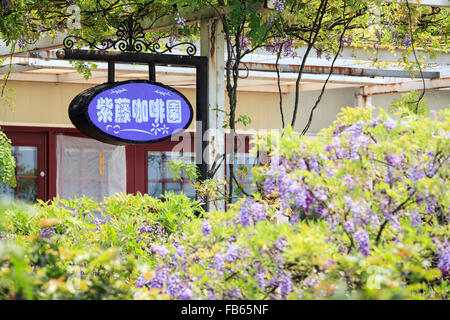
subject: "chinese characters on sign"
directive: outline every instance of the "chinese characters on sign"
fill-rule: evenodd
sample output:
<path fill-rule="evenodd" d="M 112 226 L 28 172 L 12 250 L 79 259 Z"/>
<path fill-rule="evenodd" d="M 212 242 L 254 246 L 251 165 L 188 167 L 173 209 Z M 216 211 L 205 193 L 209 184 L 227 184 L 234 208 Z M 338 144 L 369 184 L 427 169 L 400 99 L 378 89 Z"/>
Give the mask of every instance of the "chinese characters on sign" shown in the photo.
<path fill-rule="evenodd" d="M 104 98 L 100 98 L 97 102 L 97 109 L 99 110 L 97 113 L 99 123 L 100 122 L 106 123 L 112 121 L 112 99 Z"/>
<path fill-rule="evenodd" d="M 116 123 L 128 123 L 134 121 L 137 123 L 149 122 L 149 119 L 154 121 L 156 123 L 162 123 L 165 121 L 167 113 L 167 123 L 182 123 L 181 104 L 181 100 L 167 100 L 166 103 L 161 99 L 149 100 L 133 99 L 130 104 L 130 99 L 118 98 L 114 100 L 114 109 L 112 108 L 113 104 L 113 99 L 109 98 L 99 98 L 97 101 L 97 118 L 98 122 L 109 123 L 113 122 L 113 111 L 115 112 L 114 121 Z"/>
<path fill-rule="evenodd" d="M 170 123 L 180 123 L 181 121 L 181 102 L 178 100 L 167 100 L 167 113 L 168 117 L 167 122 Z"/>
<path fill-rule="evenodd" d="M 75 126 L 85 133 L 101 141 L 112 143 L 149 143 L 169 138 L 175 133 L 187 128 L 192 121 L 193 111 L 189 101 L 179 92 L 172 88 L 162 85 L 143 80 L 131 80 L 123 82 L 103 84 L 77 96 L 72 102 L 69 108 L 69 115 Z"/>

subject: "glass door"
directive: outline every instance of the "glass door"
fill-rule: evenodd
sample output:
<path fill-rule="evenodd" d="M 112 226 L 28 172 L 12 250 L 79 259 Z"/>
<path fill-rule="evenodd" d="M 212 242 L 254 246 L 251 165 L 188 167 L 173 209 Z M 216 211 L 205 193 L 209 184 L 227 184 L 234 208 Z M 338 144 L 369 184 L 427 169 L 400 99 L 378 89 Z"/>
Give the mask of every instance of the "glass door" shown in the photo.
<path fill-rule="evenodd" d="M 69 199 L 84 196 L 89 197 L 98 202 L 103 201 L 103 198 L 122 192 L 126 192 L 126 177 L 127 179 L 125 147 L 112 145 L 103 143 L 90 138 L 86 138 L 62 134 L 56 135 L 57 147 L 57 177 L 56 190 L 58 195 L 64 199 Z"/>
<path fill-rule="evenodd" d="M 14 189 L 9 185 L 0 184 L 0 196 L 28 202 L 36 202 L 37 199 L 46 200 L 46 169 L 45 165 L 46 145 L 45 133 L 6 132 L 7 136 L 12 142 L 12 153 L 16 161 L 16 178 L 17 184 Z"/>

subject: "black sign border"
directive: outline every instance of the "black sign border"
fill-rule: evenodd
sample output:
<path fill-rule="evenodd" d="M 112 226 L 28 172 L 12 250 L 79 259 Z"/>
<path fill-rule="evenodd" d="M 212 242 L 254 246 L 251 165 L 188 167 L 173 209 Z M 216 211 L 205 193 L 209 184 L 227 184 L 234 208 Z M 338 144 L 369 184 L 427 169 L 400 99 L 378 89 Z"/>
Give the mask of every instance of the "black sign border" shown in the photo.
<path fill-rule="evenodd" d="M 192 122 L 194 114 L 192 106 L 188 99 L 179 91 L 174 88 L 159 82 L 147 80 L 136 79 L 117 82 L 104 83 L 88 89 L 77 95 L 71 102 L 68 109 L 69 117 L 72 123 L 78 130 L 92 138 L 105 143 L 117 145 L 138 145 L 155 143 L 170 139 L 172 136 L 180 134 L 190 126 Z M 158 86 L 173 92 L 184 99 L 190 110 L 190 118 L 186 125 L 166 137 L 153 140 L 149 140 L 141 141 L 125 139 L 114 136 L 103 131 L 94 124 L 90 118 L 88 111 L 90 102 L 98 95 L 102 92 L 115 87 L 130 83 L 145 83 Z"/>

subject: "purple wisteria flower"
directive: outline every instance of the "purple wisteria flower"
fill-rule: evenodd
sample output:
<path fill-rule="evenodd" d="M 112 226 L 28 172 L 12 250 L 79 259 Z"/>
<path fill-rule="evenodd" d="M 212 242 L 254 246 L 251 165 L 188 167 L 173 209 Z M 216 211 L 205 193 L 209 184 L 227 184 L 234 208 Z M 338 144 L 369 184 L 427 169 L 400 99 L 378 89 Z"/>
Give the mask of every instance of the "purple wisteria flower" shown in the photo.
<path fill-rule="evenodd" d="M 233 244 L 228 245 L 225 260 L 226 262 L 231 263 L 235 261 L 238 257 L 239 256 L 240 248 L 239 246 L 233 243 Z"/>
<path fill-rule="evenodd" d="M 434 161 L 432 161 L 427 164 L 425 171 L 426 176 L 430 177 L 434 176 L 437 170 L 436 162 L 435 164 Z"/>
<path fill-rule="evenodd" d="M 202 225 L 202 233 L 203 235 L 207 235 L 211 234 L 212 228 L 209 222 L 207 221 L 209 220 L 204 219 L 202 222 L 201 227 Z"/>
<path fill-rule="evenodd" d="M 443 276 L 445 277 L 450 275 L 450 244 L 446 239 L 445 242 L 441 244 L 438 245 L 438 262 L 437 266 L 440 270 L 441 271 Z"/>
<path fill-rule="evenodd" d="M 143 234 L 144 233 L 150 233 L 154 230 L 153 229 L 151 226 L 145 225 L 139 229 L 139 233 Z"/>
<path fill-rule="evenodd" d="M 379 42 L 382 40 L 382 31 L 378 30 L 377 31 L 376 29 L 375 34 Z"/>
<path fill-rule="evenodd" d="M 315 288 L 319 285 L 319 280 L 316 275 L 313 274 L 305 278 L 304 282 L 308 287 Z"/>
<path fill-rule="evenodd" d="M 167 292 L 170 296 L 175 297 L 176 297 L 179 295 L 179 291 L 182 290 L 182 287 L 178 272 L 174 274 L 170 275 L 168 280 L 167 283 Z"/>
<path fill-rule="evenodd" d="M 318 59 L 322 59 L 321 58 L 323 52 L 324 51 L 320 49 L 316 49 L 316 56 Z"/>
<path fill-rule="evenodd" d="M 313 194 L 317 200 L 323 201 L 327 200 L 327 195 L 324 189 L 320 188 L 315 190 L 314 189 Z"/>
<path fill-rule="evenodd" d="M 193 299 L 193 295 L 192 291 L 185 283 L 185 282 L 180 279 L 180 274 L 178 273 L 174 273 L 167 277 L 164 273 L 164 277 L 167 279 L 166 286 L 166 290 L 165 290 L 168 295 L 174 298 L 185 300 L 189 300 Z M 163 287 L 159 287 L 160 289 Z"/>
<path fill-rule="evenodd" d="M 397 30 L 393 30 L 392 33 L 395 38 L 399 37 L 399 31 Z M 394 40 L 395 42 L 395 39 Z"/>
<path fill-rule="evenodd" d="M 416 183 L 418 181 L 423 178 L 425 178 L 425 174 L 423 170 L 423 169 L 420 168 L 416 166 L 412 168 L 411 171 L 410 175 L 412 182 Z"/>
<path fill-rule="evenodd" d="M 402 160 L 400 156 L 394 153 L 390 153 L 390 154 L 386 156 L 386 161 L 392 166 L 396 168 L 399 168 L 401 166 Z"/>
<path fill-rule="evenodd" d="M 257 273 L 256 273 L 255 277 L 258 282 L 259 287 L 264 290 L 266 287 L 266 276 L 264 272 L 259 272 Z"/>
<path fill-rule="evenodd" d="M 155 271 L 155 276 L 151 279 L 149 287 L 151 288 L 162 289 L 164 286 L 164 284 L 168 277 L 170 272 L 168 268 L 163 268 L 157 267 Z"/>
<path fill-rule="evenodd" d="M 362 229 L 358 229 L 355 233 L 354 236 L 358 244 L 358 249 L 366 256 L 368 256 L 370 251 L 369 242 L 369 237 L 368 232 Z"/>
<path fill-rule="evenodd" d="M 304 211 L 309 211 L 310 207 L 310 203 L 312 202 L 312 198 L 310 192 L 301 186 L 292 186 L 294 187 L 290 189 L 292 194 L 296 194 L 295 201 L 295 205 L 300 208 L 306 210 Z"/>
<path fill-rule="evenodd" d="M 242 299 L 242 294 L 239 288 L 237 287 L 232 288 L 234 289 L 226 290 L 224 293 L 224 294 L 227 298 L 225 299 L 234 300 L 238 300 Z"/>
<path fill-rule="evenodd" d="M 47 238 L 51 237 L 54 233 L 54 228 L 45 228 L 41 230 L 40 234 L 42 238 Z"/>
<path fill-rule="evenodd" d="M 397 121 L 396 121 L 392 119 L 387 119 L 389 120 L 383 120 L 383 123 L 388 130 L 393 130 L 397 125 Z"/>
<path fill-rule="evenodd" d="M 404 38 L 403 39 L 403 43 L 406 48 L 410 47 L 412 44 L 412 40 L 409 34 L 405 34 Z"/>
<path fill-rule="evenodd" d="M 348 157 L 349 155 L 348 151 L 346 149 L 339 147 L 340 148 L 336 148 L 335 152 L 337 157 L 343 159 Z"/>
<path fill-rule="evenodd" d="M 178 13 L 174 18 L 176 23 L 179 28 L 185 28 L 186 26 L 186 20 L 183 16 L 182 18 Z"/>
<path fill-rule="evenodd" d="M 347 174 L 342 177 L 342 179 L 343 183 L 348 187 L 352 187 L 355 183 L 357 180 L 357 178 L 352 176 L 348 174 Z M 351 206 L 350 201 L 348 204 L 346 200 L 346 204 L 349 206 Z M 344 197 L 344 199 L 346 198 L 348 197 Z"/>
<path fill-rule="evenodd" d="M 294 40 L 289 38 L 275 38 L 272 42 L 268 43 L 265 47 L 266 51 L 273 54 L 277 54 L 281 51 L 282 55 L 285 56 L 290 56 L 296 58 L 297 54 L 294 49 Z M 272 17 L 270 23 L 276 21 L 276 17 Z"/>
<path fill-rule="evenodd" d="M 435 198 L 431 196 L 427 196 L 426 201 L 425 207 L 426 213 L 426 214 L 431 215 L 434 213 L 435 213 L 436 205 L 437 202 Z"/>
<path fill-rule="evenodd" d="M 183 287 L 182 291 L 181 289 L 178 295 L 178 299 L 185 300 L 193 300 L 194 298 L 194 297 L 193 293 L 191 289 L 186 287 Z"/>
<path fill-rule="evenodd" d="M 331 153 L 337 148 L 341 145 L 341 138 L 338 136 L 334 136 L 331 141 L 325 148 L 326 151 Z"/>
<path fill-rule="evenodd" d="M 136 286 L 137 288 L 141 288 L 145 286 L 151 282 L 147 280 L 146 280 L 144 276 L 143 277 L 142 273 L 136 281 Z"/>
<path fill-rule="evenodd" d="M 345 40 L 344 41 L 347 46 L 350 46 L 353 42 L 353 35 L 351 35 Z"/>
<path fill-rule="evenodd" d="M 276 186 L 276 181 L 274 177 L 270 176 L 269 176 L 265 179 L 264 184 L 264 192 L 268 195 L 272 194 L 275 190 Z"/>
<path fill-rule="evenodd" d="M 287 39 L 283 44 L 283 48 L 282 50 L 284 55 L 287 56 L 291 56 L 295 58 L 297 55 L 297 54 L 294 50 L 293 43 L 294 45 L 294 39 Z"/>
<path fill-rule="evenodd" d="M 157 245 L 155 244 L 151 246 L 153 252 L 158 254 L 164 258 L 169 252 L 164 245 Z"/>
<path fill-rule="evenodd" d="M 250 43 L 249 39 L 247 38 L 249 37 L 243 36 L 242 36 L 239 41 L 241 49 L 243 50 L 247 49 Z"/>
<path fill-rule="evenodd" d="M 0 240 L 13 240 L 17 239 L 17 235 L 16 234 L 8 233 L 6 235 L 2 233 L 0 233 Z"/>
<path fill-rule="evenodd" d="M 333 259 L 334 258 L 330 258 L 330 260 L 329 258 L 321 268 L 323 270 L 325 270 L 331 266 L 335 263 Z"/>
<path fill-rule="evenodd" d="M 394 228 L 399 230 L 400 228 L 401 230 L 401 227 L 397 217 L 391 214 L 387 214 L 389 215 L 385 215 L 386 220 L 388 220 Z"/>
<path fill-rule="evenodd" d="M 274 8 L 277 12 L 281 12 L 285 9 L 285 5 L 283 0 L 276 0 L 274 4 Z"/>
<path fill-rule="evenodd" d="M 19 49 L 20 48 L 22 49 L 26 47 L 25 46 L 26 41 L 24 37 L 19 37 L 18 42 Z"/>
<path fill-rule="evenodd" d="M 214 266 L 216 270 L 219 275 L 222 275 L 224 269 L 225 257 L 224 259 L 223 255 L 217 254 L 215 257 Z"/>
<path fill-rule="evenodd" d="M 284 248 L 286 248 L 286 244 L 287 240 L 283 237 L 279 237 L 273 244 L 273 248 L 279 252 L 283 251 Z"/>
<path fill-rule="evenodd" d="M 354 224 L 352 220 L 348 220 L 350 221 L 347 221 L 343 223 L 343 227 L 346 232 L 350 234 L 352 234 L 356 231 L 355 230 Z"/>
<path fill-rule="evenodd" d="M 179 247 L 178 245 L 175 251 L 175 253 L 173 256 L 173 260 L 175 264 L 177 264 L 182 263 L 182 262 L 186 257 L 186 252 L 184 246 L 180 245 Z"/>
<path fill-rule="evenodd" d="M 265 220 L 267 215 L 264 207 L 261 203 L 257 202 L 252 199 L 248 198 L 249 199 L 245 199 L 241 206 L 240 214 L 236 218 L 240 224 L 244 227 L 246 227 L 253 223 Z"/>
<path fill-rule="evenodd" d="M 239 223 L 244 227 L 246 227 L 250 225 L 252 220 L 252 216 L 251 209 L 249 206 L 245 206 L 245 204 L 243 204 L 240 211 L 240 214 L 236 217 Z"/>
<path fill-rule="evenodd" d="M 423 222 L 422 218 L 418 212 L 412 212 L 408 215 L 411 217 L 411 224 L 414 228 Z"/>
<path fill-rule="evenodd" d="M 286 275 L 283 275 L 279 280 L 280 292 L 283 297 L 286 297 L 292 290 L 292 282 L 290 276 Z"/>

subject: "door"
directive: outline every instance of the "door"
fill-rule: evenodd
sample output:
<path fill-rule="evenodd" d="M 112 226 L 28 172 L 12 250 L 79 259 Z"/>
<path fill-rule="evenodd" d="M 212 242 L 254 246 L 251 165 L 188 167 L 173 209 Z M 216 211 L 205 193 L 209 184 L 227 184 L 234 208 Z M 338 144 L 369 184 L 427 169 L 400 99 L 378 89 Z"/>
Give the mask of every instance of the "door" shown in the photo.
<path fill-rule="evenodd" d="M 88 138 L 62 134 L 56 134 L 57 150 L 56 149 L 57 158 L 57 170 L 56 191 L 60 198 L 67 199 L 84 196 L 92 198 L 96 202 L 103 201 L 104 197 L 108 197 L 121 192 L 126 192 L 126 179 L 127 175 L 125 147 L 107 144 Z"/>
<path fill-rule="evenodd" d="M 36 202 L 36 199 L 47 200 L 46 157 L 46 133 L 10 132 L 5 133 L 12 142 L 12 153 L 16 161 L 16 178 L 17 184 L 15 189 L 8 185 L 0 184 L 0 195 L 28 202 Z"/>
<path fill-rule="evenodd" d="M 187 133 L 179 137 L 179 141 L 168 140 L 146 145 L 130 146 L 127 147 L 128 177 L 127 189 L 129 193 L 134 193 L 138 191 L 142 193 L 146 193 L 157 198 L 161 198 L 164 193 L 168 191 L 172 191 L 176 194 L 182 192 L 191 198 L 195 198 L 195 191 L 187 176 L 182 174 L 180 179 L 174 179 L 174 175 L 170 172 L 169 168 L 171 160 L 179 159 L 185 162 L 195 162 L 194 143 L 193 134 Z"/>

